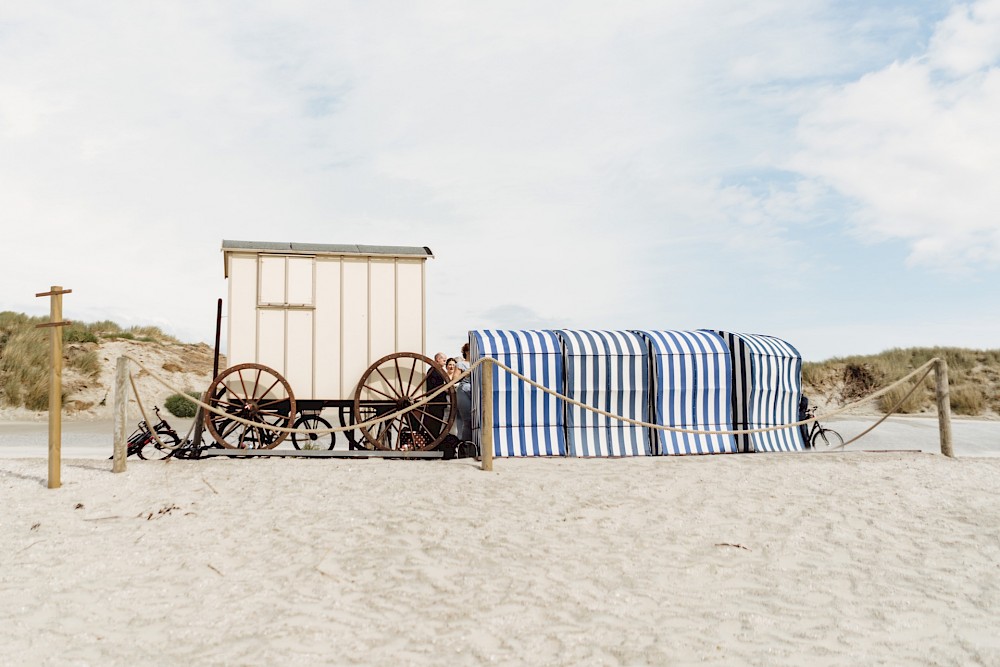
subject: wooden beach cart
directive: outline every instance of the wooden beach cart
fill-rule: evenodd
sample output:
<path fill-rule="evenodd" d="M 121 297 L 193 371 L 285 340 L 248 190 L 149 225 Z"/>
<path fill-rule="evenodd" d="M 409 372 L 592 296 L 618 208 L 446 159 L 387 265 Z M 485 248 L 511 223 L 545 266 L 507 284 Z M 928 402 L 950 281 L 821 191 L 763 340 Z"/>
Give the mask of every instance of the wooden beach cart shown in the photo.
<path fill-rule="evenodd" d="M 225 414 L 205 413 L 205 427 L 219 446 L 236 449 L 273 449 L 289 436 L 268 426 L 314 429 L 331 428 L 331 422 L 350 426 L 409 407 L 444 384 L 444 371 L 426 356 L 425 263 L 433 255 L 428 247 L 411 247 L 288 243 L 225 240 L 222 244 L 228 299 L 226 334 L 228 367 L 213 379 L 204 400 Z M 346 444 L 350 449 L 425 450 L 435 447 L 448 433 L 455 418 L 455 392 L 451 387 L 428 404 L 387 421 L 346 431 Z M 291 441 L 299 449 L 333 449 L 342 434 L 312 435 L 292 434 Z M 250 421 L 253 426 L 236 421 L 234 416 Z"/>

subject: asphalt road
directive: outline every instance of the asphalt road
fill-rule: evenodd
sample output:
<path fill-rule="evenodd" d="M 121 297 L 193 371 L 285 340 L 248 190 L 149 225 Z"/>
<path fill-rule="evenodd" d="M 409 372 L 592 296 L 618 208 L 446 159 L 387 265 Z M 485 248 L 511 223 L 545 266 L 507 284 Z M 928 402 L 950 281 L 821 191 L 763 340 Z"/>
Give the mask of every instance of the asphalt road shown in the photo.
<path fill-rule="evenodd" d="M 845 451 L 878 450 L 916 450 L 935 453 L 940 451 L 938 424 L 936 418 L 914 417 L 892 417 L 859 441 L 846 447 Z M 102 459 L 112 455 L 112 421 L 64 422 L 62 426 L 62 457 L 69 458 Z M 955 455 L 965 457 L 1000 456 L 1000 421 L 952 419 L 953 444 Z M 48 422 L 0 422 L 0 458 L 48 457 Z M 847 441 L 875 422 L 876 418 L 853 418 L 832 420 L 823 424 L 838 431 Z M 188 432 L 192 421 L 171 418 L 170 422 L 181 436 Z M 135 424 L 129 424 L 130 433 Z"/>

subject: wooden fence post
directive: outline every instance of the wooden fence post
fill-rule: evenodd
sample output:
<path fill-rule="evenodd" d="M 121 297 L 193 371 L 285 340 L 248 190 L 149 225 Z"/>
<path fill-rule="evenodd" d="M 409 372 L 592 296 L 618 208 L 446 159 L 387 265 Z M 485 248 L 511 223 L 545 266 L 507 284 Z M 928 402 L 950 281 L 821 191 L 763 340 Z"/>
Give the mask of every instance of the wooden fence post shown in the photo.
<path fill-rule="evenodd" d="M 948 457 L 954 457 L 952 442 L 950 405 L 950 398 L 947 363 L 944 359 L 938 359 L 935 365 L 936 387 L 936 396 L 939 426 L 940 443 L 941 453 Z"/>
<path fill-rule="evenodd" d="M 114 422 L 113 465 L 112 472 L 117 473 L 124 472 L 126 468 L 127 446 L 126 437 L 127 404 L 128 360 L 123 356 L 117 358 L 115 380 L 115 391 L 113 412 Z"/>
<path fill-rule="evenodd" d="M 493 374 L 494 370 L 492 359 L 486 358 L 482 365 L 481 424 L 480 432 L 481 456 L 481 470 L 488 471 L 493 471 Z"/>

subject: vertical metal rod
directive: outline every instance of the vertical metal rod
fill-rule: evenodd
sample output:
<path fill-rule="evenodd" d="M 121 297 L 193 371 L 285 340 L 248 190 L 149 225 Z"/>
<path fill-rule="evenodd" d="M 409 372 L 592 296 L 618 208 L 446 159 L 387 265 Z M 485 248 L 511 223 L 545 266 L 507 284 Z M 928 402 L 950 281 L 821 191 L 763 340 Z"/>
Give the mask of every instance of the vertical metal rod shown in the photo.
<path fill-rule="evenodd" d="M 62 346 L 62 326 L 52 326 L 50 331 L 51 351 L 49 406 L 49 428 L 48 489 L 61 488 L 61 410 Z M 50 322 L 55 323 L 62 322 L 62 286 L 52 286 L 50 301 Z"/>
<path fill-rule="evenodd" d="M 480 431 L 481 455 L 481 470 L 488 471 L 493 471 L 493 456 L 494 452 L 493 439 L 493 368 L 492 359 L 487 358 L 481 366 L 482 372 L 481 423 Z"/>
<path fill-rule="evenodd" d="M 112 472 L 117 473 L 124 472 L 126 468 L 127 447 L 126 436 L 127 403 L 128 361 L 124 356 L 120 356 L 117 360 L 116 366 L 114 404 L 113 411 L 114 424 L 113 463 Z"/>
<path fill-rule="evenodd" d="M 215 350 L 212 376 L 213 380 L 218 376 L 219 370 L 220 346 L 221 338 L 222 309 L 223 301 L 220 297 L 217 304 L 217 316 L 215 342 Z"/>
<path fill-rule="evenodd" d="M 944 359 L 938 359 L 935 365 L 936 387 L 936 396 L 939 426 L 940 443 L 941 453 L 948 457 L 954 458 L 952 443 L 950 397 L 947 363 Z"/>

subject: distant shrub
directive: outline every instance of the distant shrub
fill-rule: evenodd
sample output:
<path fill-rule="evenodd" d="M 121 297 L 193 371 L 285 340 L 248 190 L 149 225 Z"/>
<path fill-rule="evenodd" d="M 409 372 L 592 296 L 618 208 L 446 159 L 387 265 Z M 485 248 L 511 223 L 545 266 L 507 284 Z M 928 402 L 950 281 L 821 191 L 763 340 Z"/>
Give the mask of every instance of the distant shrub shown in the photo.
<path fill-rule="evenodd" d="M 950 389 L 950 403 L 952 411 L 957 414 L 968 415 L 978 415 L 982 413 L 985 406 L 985 398 L 982 391 L 976 386 L 967 385 L 960 387 L 955 387 Z"/>
<path fill-rule="evenodd" d="M 198 408 L 197 404 L 189 400 L 188 396 L 200 400 L 202 396 L 195 392 L 187 392 L 187 396 L 177 393 L 168 397 L 164 403 L 164 407 L 174 416 L 180 418 L 191 418 L 195 416 Z"/>
<path fill-rule="evenodd" d="M 848 363 L 844 368 L 843 375 L 844 385 L 843 394 L 845 399 L 851 400 L 863 397 L 873 392 L 883 385 L 884 373 L 872 363 Z"/>

